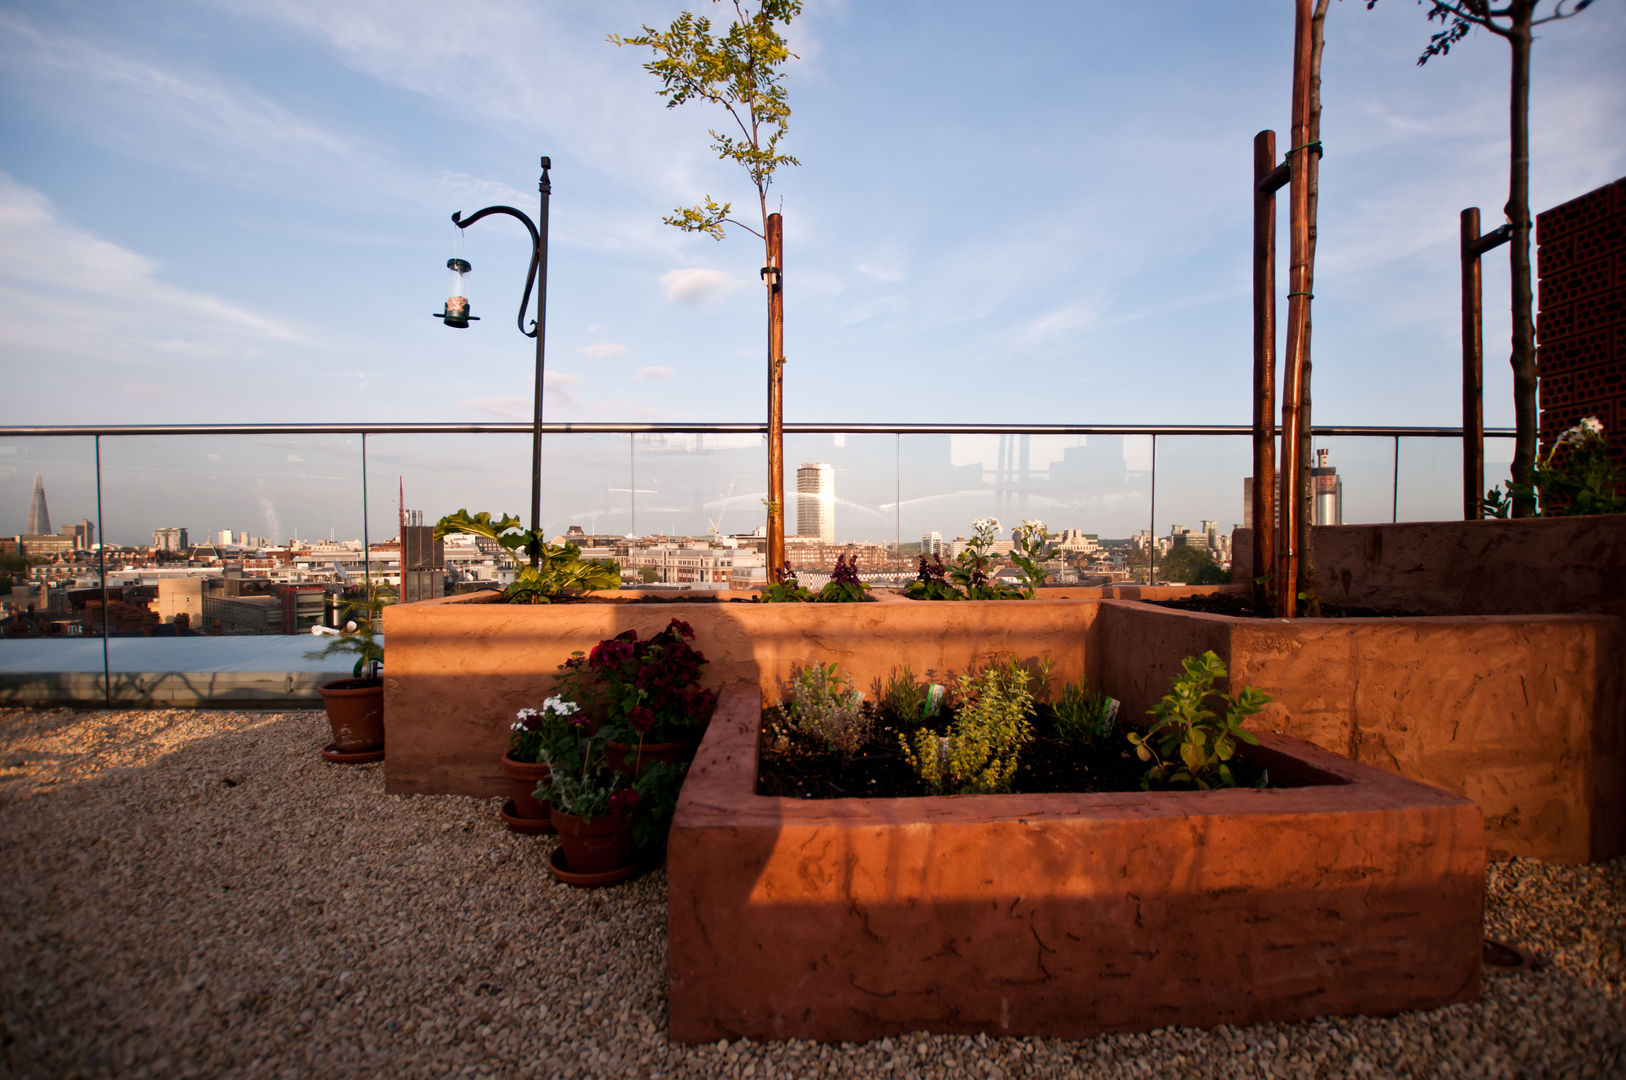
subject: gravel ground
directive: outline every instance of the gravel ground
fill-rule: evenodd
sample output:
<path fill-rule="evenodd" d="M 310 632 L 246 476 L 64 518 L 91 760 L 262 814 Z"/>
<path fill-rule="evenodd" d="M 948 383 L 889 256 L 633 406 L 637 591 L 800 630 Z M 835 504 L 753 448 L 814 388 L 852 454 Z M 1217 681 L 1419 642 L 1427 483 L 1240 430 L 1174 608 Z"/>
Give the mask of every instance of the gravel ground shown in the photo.
<path fill-rule="evenodd" d="M 1487 970 L 1480 1003 L 1385 1019 L 1347 1018 L 1246 1028 L 1171 1029 L 1083 1041 L 914 1035 L 857 1045 L 747 1041 L 685 1048 L 665 1041 L 665 875 L 659 871 L 612 890 L 574 890 L 551 882 L 544 867 L 553 842 L 512 836 L 500 827 L 497 799 L 385 796 L 382 766 L 331 767 L 316 753 L 330 738 L 322 713 L 88 712 L 4 709 L 0 720 L 0 1075 L 20 1077 L 342 1076 L 751 1077 L 1619 1077 L 1626 1074 L 1626 859 L 1595 867 L 1550 867 L 1525 859 L 1491 866 L 1486 933 L 1538 952 L 1549 964 L 1536 974 Z"/>

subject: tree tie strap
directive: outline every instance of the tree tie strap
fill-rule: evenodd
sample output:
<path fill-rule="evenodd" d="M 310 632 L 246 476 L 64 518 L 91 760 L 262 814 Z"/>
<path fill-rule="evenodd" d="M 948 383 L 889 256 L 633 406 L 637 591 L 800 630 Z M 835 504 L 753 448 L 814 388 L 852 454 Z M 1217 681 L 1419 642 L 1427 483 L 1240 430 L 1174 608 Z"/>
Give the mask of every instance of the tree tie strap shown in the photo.
<path fill-rule="evenodd" d="M 1318 158 L 1322 157 L 1324 152 L 1321 140 L 1318 139 L 1295 147 L 1287 151 L 1284 156 L 1285 162 L 1290 164 L 1292 155 L 1300 150 L 1309 149 L 1313 149 Z"/>

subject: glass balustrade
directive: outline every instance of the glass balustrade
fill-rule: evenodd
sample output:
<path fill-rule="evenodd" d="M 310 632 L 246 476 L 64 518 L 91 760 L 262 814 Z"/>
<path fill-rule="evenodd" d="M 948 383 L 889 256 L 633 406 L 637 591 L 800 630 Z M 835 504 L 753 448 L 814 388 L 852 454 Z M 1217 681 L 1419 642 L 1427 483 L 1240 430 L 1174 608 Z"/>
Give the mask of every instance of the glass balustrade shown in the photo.
<path fill-rule="evenodd" d="M 86 700 L 146 701 L 163 676 L 223 702 L 237 681 L 273 697 L 276 677 L 298 698 L 318 672 L 341 673 L 343 659 L 310 660 L 310 624 L 334 622 L 334 593 L 372 577 L 397 578 L 402 508 L 427 525 L 458 509 L 530 519 L 531 435 L 523 424 L 293 426 L 268 430 L 202 426 L 147 435 L 134 429 L 0 429 L 0 537 L 25 534 L 36 472 L 43 482 L 55 540 L 24 540 L 25 552 L 41 561 L 0 600 L 8 620 L 0 645 L 0 691 L 29 682 L 73 682 Z M 786 535 L 875 545 L 872 572 L 904 572 L 924 539 L 968 537 L 977 518 L 997 517 L 1005 535 L 1025 517 L 1110 540 L 1214 524 L 1223 538 L 1247 518 L 1243 480 L 1252 470 L 1247 428 L 1188 430 L 945 425 L 939 429 L 789 425 L 784 445 Z M 753 425 L 576 425 L 544 433 L 542 462 L 542 527 L 551 538 L 577 527 L 587 536 L 693 538 L 752 534 L 765 523 L 766 437 Z M 1448 431 L 1334 429 L 1314 440 L 1338 474 L 1344 523 L 1461 517 L 1461 441 Z M 1486 488 L 1506 477 L 1513 445 L 1510 431 L 1486 437 Z M 212 544 L 224 565 L 192 565 L 162 548 Z M 62 532 L 82 521 L 110 547 L 96 552 Z M 248 580 L 234 588 L 202 589 L 200 581 L 229 574 Z M 815 562 L 829 550 L 803 545 L 797 558 Z M 103 553 L 110 600 L 100 603 Z M 277 585 L 307 586 L 291 601 Z"/>

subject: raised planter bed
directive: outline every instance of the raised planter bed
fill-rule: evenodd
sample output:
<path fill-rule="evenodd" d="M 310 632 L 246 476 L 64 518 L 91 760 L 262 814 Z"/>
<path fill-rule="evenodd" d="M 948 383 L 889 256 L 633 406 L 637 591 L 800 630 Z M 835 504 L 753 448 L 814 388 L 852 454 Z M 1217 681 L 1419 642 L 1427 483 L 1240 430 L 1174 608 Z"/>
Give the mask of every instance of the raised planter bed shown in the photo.
<path fill-rule="evenodd" d="M 669 1012 L 672 1037 L 689 1042 L 738 1037 L 858 1040 L 919 1030 L 1075 1037 L 1106 1031 L 1299 1019 L 1334 1013 L 1380 1014 L 1474 999 L 1478 994 L 1484 874 L 1481 814 L 1467 799 L 1337 757 L 1295 740 L 1266 735 L 1262 751 L 1274 776 L 1321 781 L 1322 786 L 1246 791 L 799 801 L 754 795 L 761 690 L 754 683 L 726 688 L 680 800 L 669 846 Z"/>
<path fill-rule="evenodd" d="M 387 607 L 383 618 L 390 651 L 384 682 L 391 737 L 385 765 L 387 791 L 393 793 L 495 795 L 505 790 L 499 763 L 516 710 L 538 704 L 552 689 L 557 665 L 573 652 L 632 628 L 644 636 L 662 629 L 672 617 L 687 621 L 696 631 L 695 646 L 709 658 L 704 684 L 714 689 L 737 681 L 770 687 L 787 678 L 792 667 L 816 660 L 837 660 L 863 689 L 907 658 L 917 673 L 964 671 L 996 654 L 1056 658 L 1055 678 L 1076 681 L 1086 675 L 1087 641 L 1098 604 L 1076 600 L 988 601 L 949 603 L 783 604 L 627 604 L 505 605 L 490 593 Z"/>

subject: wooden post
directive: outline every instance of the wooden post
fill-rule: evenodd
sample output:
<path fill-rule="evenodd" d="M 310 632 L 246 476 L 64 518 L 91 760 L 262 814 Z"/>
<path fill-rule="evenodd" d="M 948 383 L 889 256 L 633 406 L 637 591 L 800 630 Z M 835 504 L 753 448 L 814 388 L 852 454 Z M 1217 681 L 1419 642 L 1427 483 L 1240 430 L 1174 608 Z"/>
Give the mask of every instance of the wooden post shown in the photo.
<path fill-rule="evenodd" d="M 1479 260 L 1472 247 L 1479 236 L 1480 214 L 1477 206 L 1461 210 L 1460 222 L 1463 439 L 1463 511 L 1465 521 L 1481 518 L 1484 476 L 1482 336 L 1482 280 Z"/>
<path fill-rule="evenodd" d="M 1463 436 L 1463 492 L 1465 521 L 1483 517 L 1484 471 L 1483 404 L 1483 349 L 1481 256 L 1509 239 L 1511 228 L 1505 225 L 1482 236 L 1480 232 L 1480 211 L 1476 206 L 1462 210 L 1460 217 Z"/>
<path fill-rule="evenodd" d="M 1275 193 L 1289 177 L 1288 166 L 1276 166 L 1274 131 L 1260 131 L 1254 138 L 1253 261 L 1253 480 L 1251 511 L 1254 534 L 1253 562 L 1251 570 L 1256 608 L 1263 613 L 1267 605 L 1265 581 L 1275 567 L 1276 479 L 1274 444 L 1276 432 L 1275 413 Z"/>
<path fill-rule="evenodd" d="M 1279 502 L 1280 524 L 1276 581 L 1275 614 L 1282 618 L 1296 615 L 1298 576 L 1302 474 L 1300 453 L 1301 413 L 1309 311 L 1309 186 L 1303 181 L 1303 168 L 1295 168 L 1290 190 L 1290 271 L 1283 388 Z M 1311 0 L 1295 0 L 1295 35 L 1291 140 L 1290 156 L 1309 152 L 1309 104 L 1312 61 Z"/>
<path fill-rule="evenodd" d="M 775 571 L 786 563 L 783 467 L 782 371 L 783 363 L 783 292 L 782 215 L 775 213 L 768 216 L 766 241 L 767 259 L 764 275 L 768 288 L 768 499 L 769 503 L 767 555 L 769 585 L 773 582 Z"/>

